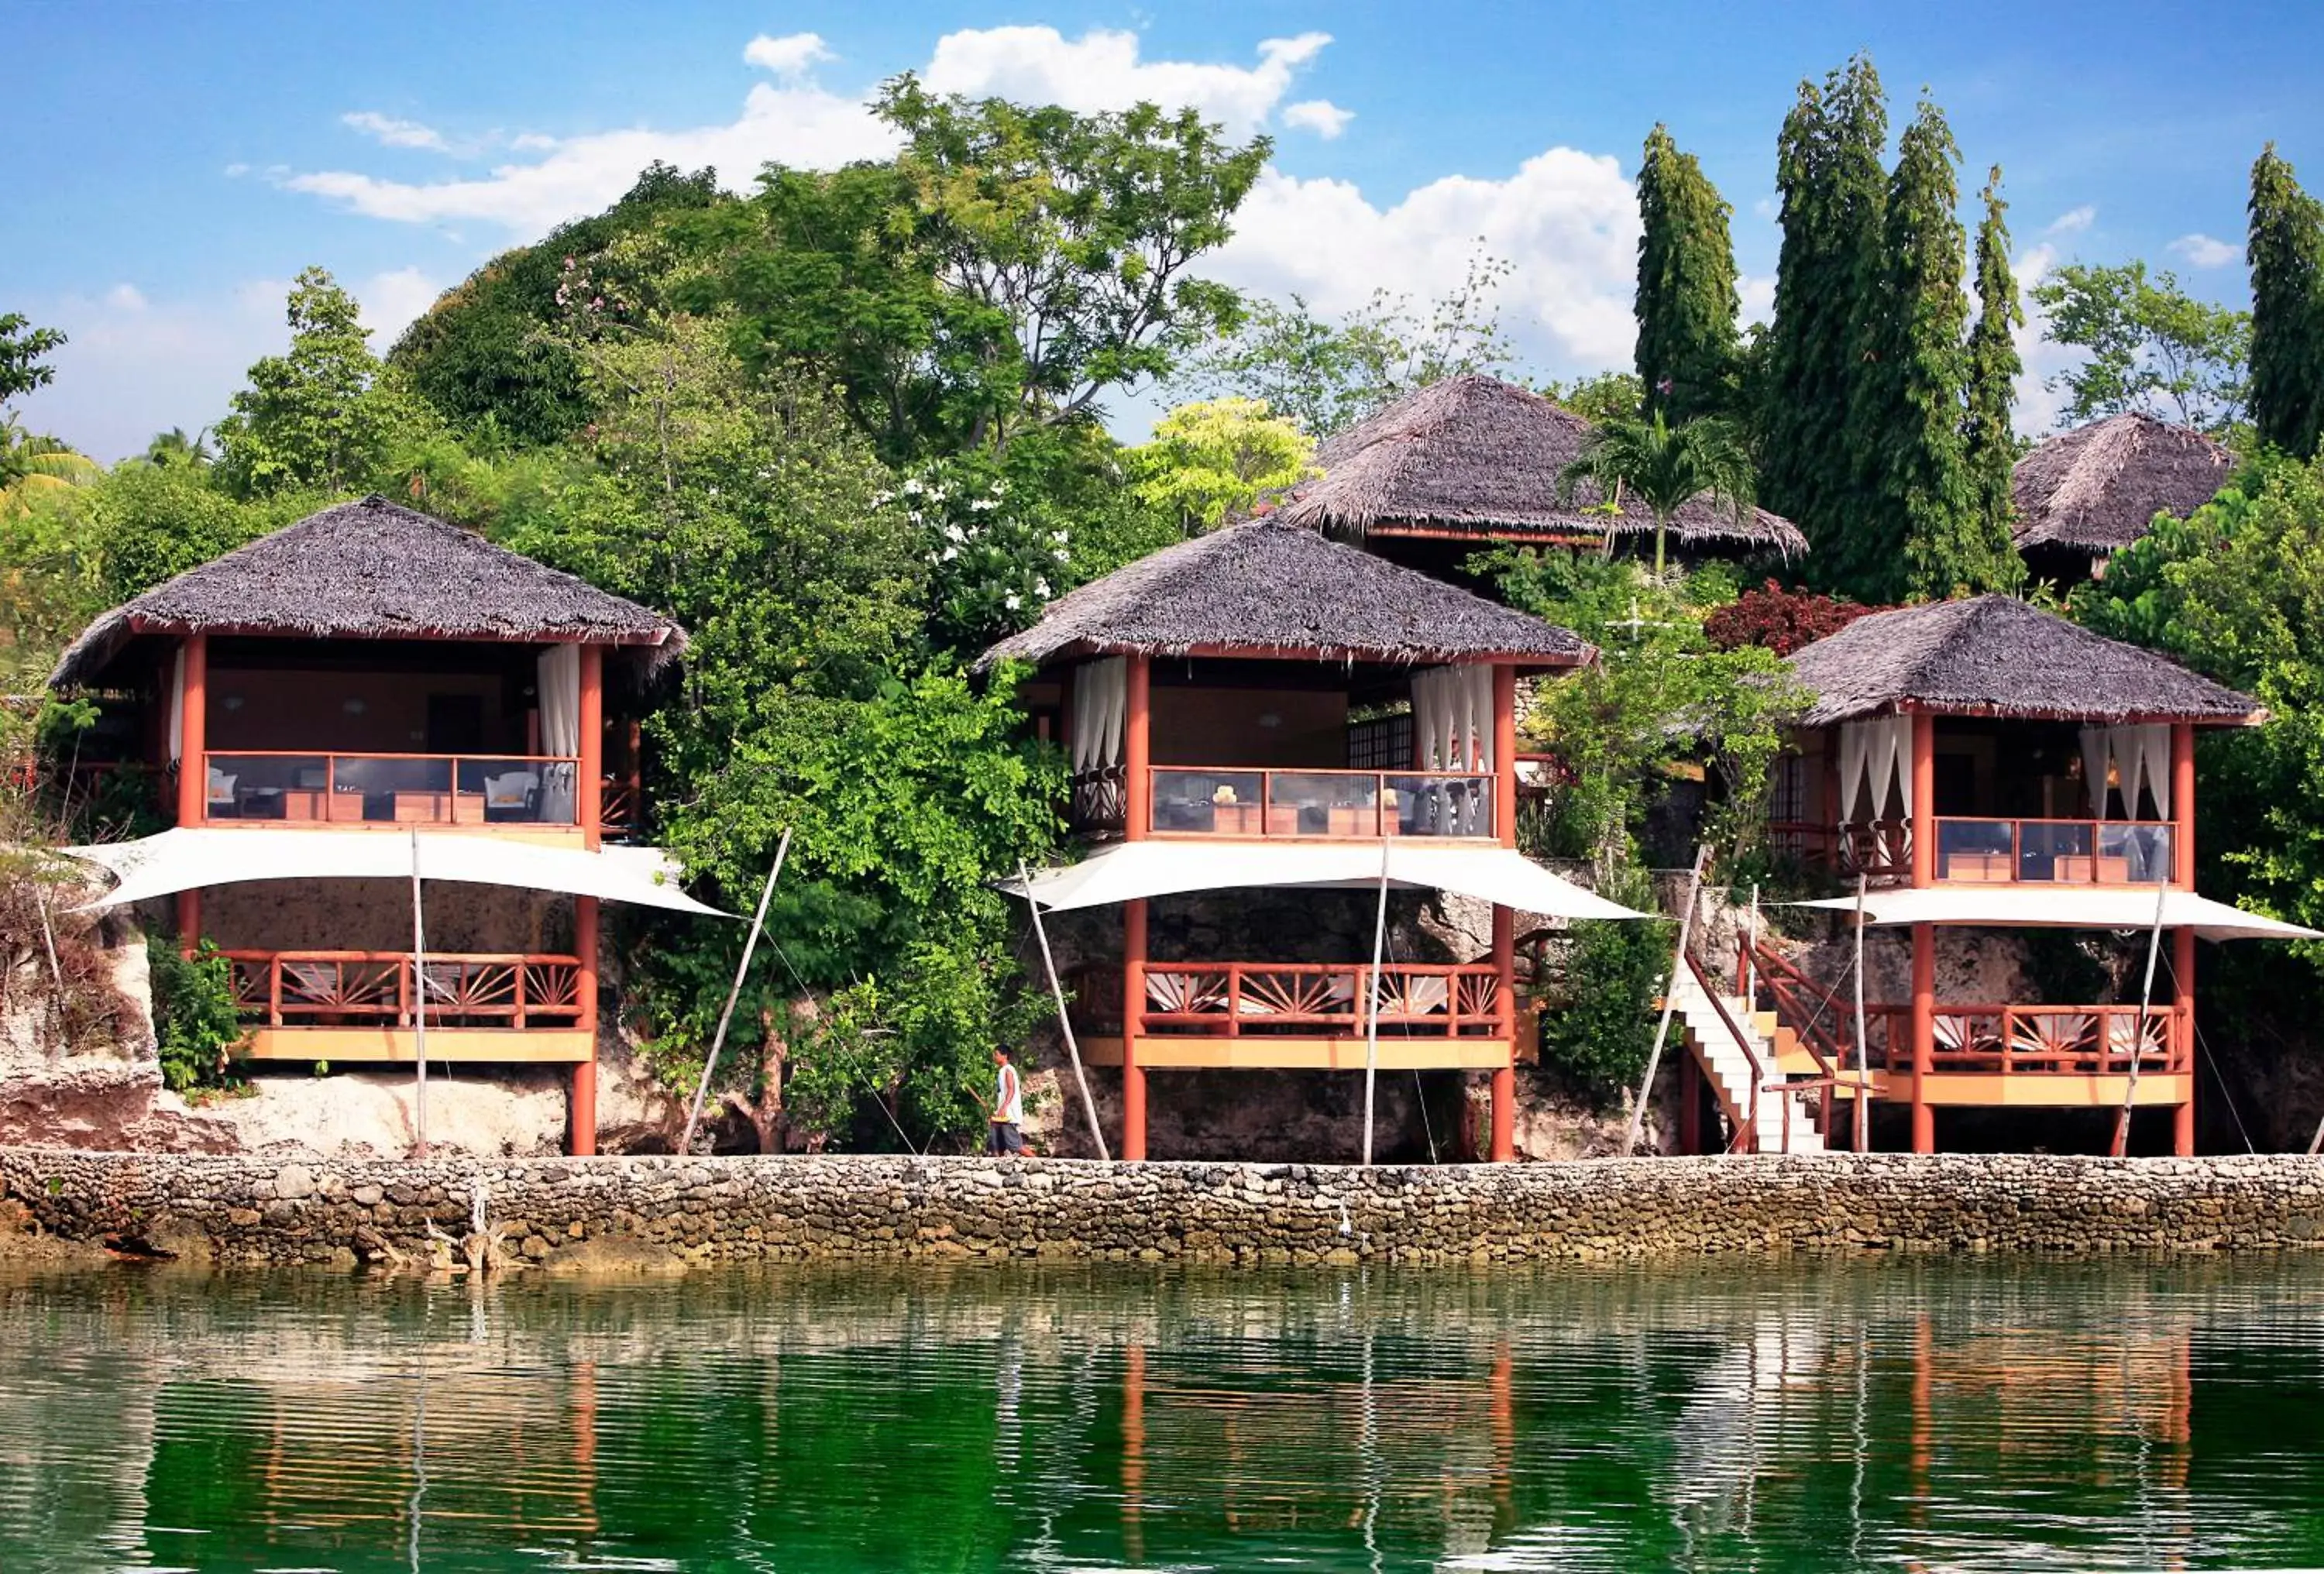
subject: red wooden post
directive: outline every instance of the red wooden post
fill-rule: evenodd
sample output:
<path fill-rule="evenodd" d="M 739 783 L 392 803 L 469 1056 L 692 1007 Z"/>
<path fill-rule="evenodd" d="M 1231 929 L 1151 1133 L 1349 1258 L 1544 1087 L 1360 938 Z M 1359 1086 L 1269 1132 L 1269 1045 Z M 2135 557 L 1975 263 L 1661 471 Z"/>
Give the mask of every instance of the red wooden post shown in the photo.
<path fill-rule="evenodd" d="M 1934 883 L 1936 861 L 1933 804 L 1934 786 L 1933 714 L 1915 712 L 1911 718 L 1912 804 L 1910 812 L 1911 882 L 1914 888 L 1925 888 Z"/>
<path fill-rule="evenodd" d="M 574 1066 L 569 1109 L 571 1121 L 570 1151 L 576 1156 L 589 1156 L 596 1152 L 596 1042 L 598 1021 L 598 899 L 585 895 L 575 899 L 575 944 L 578 963 L 576 985 L 580 1011 L 577 1024 L 588 1034 L 587 1057 Z"/>
<path fill-rule="evenodd" d="M 2196 1137 L 2195 1116 L 2196 1071 L 2194 999 L 2193 986 L 2196 962 L 2196 934 L 2191 926 L 2174 929 L 2172 962 L 2176 999 L 2172 1012 L 2177 1037 L 2172 1068 L 2186 1077 L 2186 1099 L 2174 1109 L 2173 1150 L 2176 1156 L 2194 1156 Z"/>
<path fill-rule="evenodd" d="M 184 641 L 184 677 L 180 710 L 180 747 L 179 767 L 177 823 L 181 827 L 198 826 L 207 815 L 207 634 L 195 633 Z"/>
<path fill-rule="evenodd" d="M 2194 731 L 2191 723 L 2175 723 L 2172 731 L 2172 881 L 2191 891 L 2195 882 L 2195 800 Z"/>
<path fill-rule="evenodd" d="M 1491 1072 L 1491 1118 L 1489 1158 L 1494 1162 L 1507 1162 L 1514 1159 L 1514 1108 L 1516 1094 L 1515 1060 L 1517 1012 L 1515 1007 L 1514 916 L 1511 908 L 1498 905 L 1492 910 L 1492 949 L 1498 980 L 1498 1029 L 1507 1047 L 1508 1060 Z"/>
<path fill-rule="evenodd" d="M 601 844 L 603 825 L 604 647 L 585 643 L 579 647 L 577 801 L 579 820 L 586 846 L 594 851 Z"/>
<path fill-rule="evenodd" d="M 1495 800 L 1494 805 L 1495 828 L 1501 843 L 1508 848 L 1517 846 L 1517 788 L 1516 667 L 1501 663 L 1493 667 Z"/>
<path fill-rule="evenodd" d="M 1911 1054 L 1914 1078 L 1912 1105 L 1912 1141 L 1914 1153 L 1934 1153 L 1933 1118 L 1928 1100 L 1928 1080 L 1932 1071 L 1934 1046 L 1935 929 L 1931 924 L 1913 925 Z"/>
<path fill-rule="evenodd" d="M 1138 1063 L 1139 1036 L 1147 1001 L 1145 964 L 1148 954 L 1148 905 L 1142 897 L 1124 905 L 1123 1099 L 1121 1155 L 1126 1161 L 1144 1160 L 1147 1148 L 1147 1075 Z M 1125 840 L 1145 840 L 1151 831 L 1150 658 L 1141 651 L 1126 657 L 1125 684 L 1124 771 Z"/>

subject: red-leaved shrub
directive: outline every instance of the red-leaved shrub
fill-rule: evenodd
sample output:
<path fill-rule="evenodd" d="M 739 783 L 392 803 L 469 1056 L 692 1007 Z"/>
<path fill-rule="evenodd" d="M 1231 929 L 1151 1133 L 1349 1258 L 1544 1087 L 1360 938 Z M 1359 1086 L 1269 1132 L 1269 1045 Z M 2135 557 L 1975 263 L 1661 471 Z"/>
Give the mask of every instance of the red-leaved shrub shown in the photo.
<path fill-rule="evenodd" d="M 1783 657 L 1837 631 L 1860 617 L 1883 609 L 1820 594 L 1788 591 L 1770 578 L 1761 589 L 1745 591 L 1736 601 L 1714 612 L 1704 623 L 1705 634 L 1719 649 L 1730 650 L 1748 646 L 1764 647 Z"/>

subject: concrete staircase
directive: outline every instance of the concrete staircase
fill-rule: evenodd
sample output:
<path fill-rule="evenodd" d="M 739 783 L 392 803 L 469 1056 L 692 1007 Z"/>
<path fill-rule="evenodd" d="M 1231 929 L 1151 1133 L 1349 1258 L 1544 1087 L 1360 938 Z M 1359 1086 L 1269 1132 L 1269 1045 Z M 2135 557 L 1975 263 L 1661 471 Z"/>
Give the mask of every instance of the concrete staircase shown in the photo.
<path fill-rule="evenodd" d="M 1716 1005 L 1691 970 L 1683 970 L 1674 994 L 1674 1023 L 1683 1030 L 1686 1045 L 1712 1085 L 1723 1110 L 1757 1112 L 1755 1152 L 1821 1153 L 1827 1151 L 1803 1093 L 1755 1086 L 1750 1060 L 1735 1036 L 1737 1028 L 1752 1036 L 1749 1047 L 1769 1082 L 1776 1078 L 1777 1053 L 1772 1019 L 1766 1014 L 1752 1012 L 1738 996 L 1724 996 Z M 1786 1105 L 1789 1135 L 1786 1146 Z"/>

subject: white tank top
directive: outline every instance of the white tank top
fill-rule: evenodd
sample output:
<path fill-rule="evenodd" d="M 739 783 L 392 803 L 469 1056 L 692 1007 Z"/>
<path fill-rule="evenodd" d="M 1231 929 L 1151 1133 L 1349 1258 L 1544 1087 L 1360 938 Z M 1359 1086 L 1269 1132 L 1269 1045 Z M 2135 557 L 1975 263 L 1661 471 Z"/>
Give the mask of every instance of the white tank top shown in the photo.
<path fill-rule="evenodd" d="M 1022 1123 L 1021 1085 L 1018 1072 L 1013 1063 L 1001 1065 L 999 1072 L 994 1119 L 1007 1123 Z"/>

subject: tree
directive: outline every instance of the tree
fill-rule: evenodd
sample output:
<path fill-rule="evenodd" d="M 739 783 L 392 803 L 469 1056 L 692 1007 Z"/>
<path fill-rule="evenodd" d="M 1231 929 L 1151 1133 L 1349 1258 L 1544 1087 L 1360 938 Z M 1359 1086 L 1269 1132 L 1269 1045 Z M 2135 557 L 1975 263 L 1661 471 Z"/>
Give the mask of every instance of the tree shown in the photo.
<path fill-rule="evenodd" d="M 215 457 L 208 445 L 207 428 L 189 435 L 182 427 L 175 427 L 156 435 L 150 442 L 143 457 L 146 463 L 158 465 L 181 465 L 199 468 L 208 465 Z"/>
<path fill-rule="evenodd" d="M 0 405 L 47 384 L 53 380 L 53 368 L 45 364 L 46 359 L 68 342 L 66 336 L 56 329 L 32 327 L 26 318 L 17 313 L 0 314 Z"/>
<path fill-rule="evenodd" d="M 101 465 L 56 438 L 26 431 L 11 418 L 0 417 L 0 513 L 23 506 L 39 494 L 54 489 L 88 485 L 104 474 Z"/>
<path fill-rule="evenodd" d="M 1415 390 L 1456 375 L 1506 373 L 1516 356 L 1501 327 L 1497 296 L 1510 265 L 1479 250 L 1471 253 L 1461 285 L 1420 308 L 1406 296 L 1377 290 L 1363 307 L 1336 320 L 1322 318 L 1296 292 L 1285 302 L 1250 301 L 1237 332 L 1190 360 L 1169 382 L 1173 390 L 1213 398 L 1233 394 L 1262 401 L 1319 440 L 1334 436 Z"/>
<path fill-rule="evenodd" d="M 1980 528 L 1961 430 L 1967 402 L 1967 299 L 1961 286 L 1967 239 L 1958 217 L 1957 148 L 1941 110 L 1924 97 L 1904 134 L 1884 209 L 1885 270 L 1858 338 L 1859 370 L 1849 390 L 1848 439 L 1856 483 L 1856 516 L 1832 543 L 1824 575 L 1858 599 L 1895 599 L 1904 590 L 1935 597 L 2015 586 L 2023 571 L 2005 532 L 1997 542 Z"/>
<path fill-rule="evenodd" d="M 1801 527 L 1813 547 L 1807 571 L 1829 581 L 1846 559 L 1845 537 L 1862 513 L 1848 449 L 1848 422 L 1866 320 L 1881 282 L 1886 181 L 1880 162 L 1887 132 L 1885 97 L 1870 60 L 1859 54 L 1818 86 L 1803 81 L 1779 137 L 1777 180 L 1782 230 L 1773 321 L 1757 350 L 1757 430 L 1762 502 Z"/>
<path fill-rule="evenodd" d="M 1272 415 L 1264 401 L 1235 397 L 1179 405 L 1157 423 L 1152 441 L 1127 455 L 1137 493 L 1144 500 L 1177 519 L 1188 535 L 1217 527 L 1229 514 L 1247 511 L 1266 493 L 1280 491 L 1319 474 L 1311 464 L 1314 445 L 1292 421 Z"/>
<path fill-rule="evenodd" d="M 2034 287 L 2031 294 L 2043 313 L 2044 339 L 2085 352 L 2081 361 L 2050 378 L 2047 387 L 2068 395 L 2058 418 L 2061 428 L 2132 410 L 2226 437 L 2246 413 L 2252 345 L 2252 314 L 2200 302 L 2186 293 L 2170 271 L 2151 280 L 2144 261 L 2117 265 L 2066 264 Z"/>
<path fill-rule="evenodd" d="M 1232 290 L 1187 272 L 1194 260 L 1230 238 L 1231 220 L 1271 151 L 1264 136 L 1236 147 L 1191 109 L 1168 115 L 1151 105 L 1084 116 L 1056 106 L 1028 109 L 1001 100 L 930 95 L 909 72 L 883 86 L 877 112 L 907 138 L 898 162 L 911 192 L 913 237 L 935 259 L 938 279 L 963 309 L 951 313 L 936 351 L 965 443 L 1002 446 L 1017 428 L 1092 418 L 1106 392 L 1167 374 L 1183 353 L 1236 326 L 1240 300 Z"/>
<path fill-rule="evenodd" d="M 2260 442 L 2305 459 L 2316 453 L 2324 428 L 2324 207 L 2301 189 L 2292 166 L 2277 155 L 2271 142 L 2255 162 L 2252 173 L 2247 253 L 2253 294 L 2250 392 L 2252 414 Z"/>
<path fill-rule="evenodd" d="M 220 480 L 235 495 L 261 498 L 299 489 L 339 493 L 374 480 L 398 438 L 421 420 L 415 402 L 380 382 L 381 364 L 369 349 L 357 303 L 323 268 L 309 267 L 300 272 L 290 293 L 287 318 L 293 335 L 288 354 L 263 358 L 249 369 L 250 386 L 232 397 L 233 414 L 217 424 Z"/>
<path fill-rule="evenodd" d="M 1648 414 L 1663 414 L 1680 423 L 1731 410 L 1737 395 L 1738 297 L 1729 224 L 1731 210 L 1706 177 L 1694 155 L 1680 152 L 1665 127 L 1658 124 L 1646 139 L 1637 186 L 1641 221 L 1635 310 L 1637 325 L 1636 364 Z"/>
<path fill-rule="evenodd" d="M 1654 573 L 1658 582 L 1665 573 L 1665 535 L 1678 509 L 1696 497 L 1706 495 L 1739 519 L 1751 505 L 1755 480 L 1748 448 L 1738 430 L 1721 419 L 1707 419 L 1673 428 L 1659 411 L 1647 420 L 1615 420 L 1599 425 L 1561 477 L 1561 496 L 1570 504 L 1579 482 L 1593 482 L 1617 513 L 1625 492 L 1635 494 L 1655 519 Z"/>
<path fill-rule="evenodd" d="M 1986 552 L 2014 553 L 2013 473 L 2019 451 L 2012 423 L 2015 380 L 2022 369 L 2014 335 L 2024 318 L 2009 260 L 2009 237 L 2006 221 L 2006 204 L 1999 195 L 2001 170 L 1994 165 L 1981 195 L 1986 209 L 1977 235 L 1975 260 L 1979 312 L 1969 341 L 1968 405 L 1963 432 L 1964 456 L 1973 499 L 1973 532 Z"/>
<path fill-rule="evenodd" d="M 1628 372 L 1609 371 L 1564 381 L 1544 380 L 1537 391 L 1562 407 L 1594 423 L 1638 419 L 1645 405 L 1643 385 L 1637 375 Z"/>

